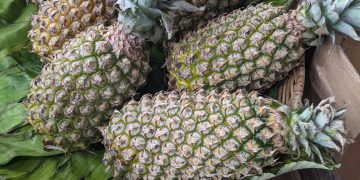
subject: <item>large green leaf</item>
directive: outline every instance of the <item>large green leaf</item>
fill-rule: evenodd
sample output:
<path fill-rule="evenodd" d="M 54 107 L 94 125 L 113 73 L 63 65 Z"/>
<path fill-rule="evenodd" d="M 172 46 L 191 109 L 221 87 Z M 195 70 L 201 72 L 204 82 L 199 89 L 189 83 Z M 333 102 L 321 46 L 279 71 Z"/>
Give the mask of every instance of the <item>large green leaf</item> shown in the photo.
<path fill-rule="evenodd" d="M 24 0 L 1 0 L 0 3 L 0 19 L 2 19 L 8 23 L 10 23 L 14 21 L 19 15 L 19 11 L 20 12 L 24 9 L 26 5 L 26 1 Z"/>
<path fill-rule="evenodd" d="M 78 179 L 101 180 L 105 180 L 110 178 L 112 174 L 110 174 L 105 171 L 105 167 L 102 162 L 103 152 L 96 154 L 98 155 L 83 152 L 79 152 L 73 154 L 68 162 L 62 167 L 58 170 L 58 172 L 54 178 L 55 180 L 70 179 Z"/>
<path fill-rule="evenodd" d="M 30 84 L 32 77 L 30 77 L 30 75 L 23 71 L 14 58 L 8 56 L 1 60 L 0 58 L 0 107 L 4 107 L 6 105 L 18 102 L 25 97 L 26 97 L 29 91 Z"/>
<path fill-rule="evenodd" d="M 16 61 L 21 69 L 28 74 L 32 78 L 37 76 L 40 72 L 42 68 L 42 64 L 40 61 L 39 56 L 33 53 L 30 53 L 29 50 L 24 48 L 20 51 L 18 51 L 12 54 L 11 57 L 13 57 Z"/>
<path fill-rule="evenodd" d="M 47 159 L 43 162 L 41 164 L 38 168 L 36 168 L 34 172 L 33 172 L 27 176 L 18 179 L 37 180 L 50 180 L 56 173 L 56 169 L 58 166 L 59 162 L 62 162 L 57 158 L 45 158 Z"/>
<path fill-rule="evenodd" d="M 105 180 L 111 178 L 111 174 L 107 173 L 104 166 L 102 162 L 103 151 L 98 151 L 93 154 L 86 152 L 77 152 L 72 154 L 66 155 L 58 155 L 46 157 L 28 157 L 16 158 L 7 164 L 0 167 L 0 177 L 11 180 L 23 179 L 32 180 L 56 180 L 71 179 L 100 180 Z"/>
<path fill-rule="evenodd" d="M 3 108 L 0 107 L 0 134 L 5 134 L 21 126 L 26 124 L 25 118 L 26 114 L 26 109 L 24 105 L 20 103 L 13 103 L 15 104 L 11 104 Z"/>
<path fill-rule="evenodd" d="M 21 12 L 17 11 L 17 13 L 21 13 L 21 15 L 11 24 L 5 27 L 1 27 L 0 30 L 0 60 L 2 56 L 3 57 L 4 57 L 10 53 L 14 52 L 25 46 L 27 46 L 29 40 L 28 39 L 27 34 L 31 27 L 31 19 L 32 15 L 36 10 L 37 8 L 33 5 L 29 5 Z M 0 1 L 1 2 L 4 0 Z"/>
<path fill-rule="evenodd" d="M 50 158 L 44 157 L 34 158 L 32 157 L 20 158 L 14 161 L 15 162 L 11 162 L 6 166 L 0 166 L 0 178 L 3 177 L 4 179 L 21 180 L 25 179 L 28 180 L 48 180 L 53 179 L 53 177 L 56 173 L 57 169 L 61 163 L 61 160 L 65 158 L 65 156 L 61 157 L 59 156 L 55 156 Z"/>
<path fill-rule="evenodd" d="M 42 150 L 44 149 L 42 141 L 42 137 L 38 135 L 33 135 L 33 133 L 32 132 L 24 131 L 26 132 L 21 132 L 14 134 L 6 134 L 0 135 L 0 165 L 6 164 L 7 163 L 12 159 L 15 157 L 20 156 L 46 156 L 63 153 L 64 152 L 52 150 L 53 151 L 46 151 Z"/>
<path fill-rule="evenodd" d="M 29 157 L 25 158 L 19 158 L 10 163 L 5 166 L 0 166 L 0 178 L 1 176 L 8 179 L 13 178 L 21 178 L 21 177 L 31 173 L 37 168 L 42 161 L 42 158 L 36 158 Z"/>

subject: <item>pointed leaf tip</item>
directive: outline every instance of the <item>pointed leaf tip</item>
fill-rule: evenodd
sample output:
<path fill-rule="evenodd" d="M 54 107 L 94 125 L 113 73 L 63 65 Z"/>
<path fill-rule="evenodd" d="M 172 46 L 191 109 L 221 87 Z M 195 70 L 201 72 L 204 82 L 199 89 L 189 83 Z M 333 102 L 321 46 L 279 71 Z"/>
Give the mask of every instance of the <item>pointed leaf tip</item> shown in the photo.
<path fill-rule="evenodd" d="M 344 121 L 340 120 L 333 120 L 330 124 L 330 126 L 329 127 L 338 131 L 344 134 L 346 133 L 346 131 L 344 125 Z"/>
<path fill-rule="evenodd" d="M 322 16 L 321 9 L 318 3 L 313 3 L 315 4 L 312 4 L 309 10 L 309 12 L 311 15 L 311 16 L 315 22 L 321 21 L 320 20 Z"/>
<path fill-rule="evenodd" d="M 333 141 L 329 136 L 322 132 L 320 132 L 316 134 L 314 140 L 313 138 L 313 142 L 314 142 L 319 145 L 325 148 L 327 148 L 335 150 L 338 152 L 340 152 L 340 149 Z"/>
<path fill-rule="evenodd" d="M 345 21 L 351 25 L 355 27 L 360 27 L 360 6 L 358 7 L 356 7 L 348 9 L 341 15 L 341 18 Z"/>
<path fill-rule="evenodd" d="M 329 123 L 330 119 L 329 120 L 329 116 L 330 115 L 326 114 L 327 113 L 322 111 L 318 113 L 315 118 L 314 121 L 317 127 L 318 128 L 322 128 L 327 124 Z"/>
<path fill-rule="evenodd" d="M 340 21 L 336 23 L 333 27 L 334 29 L 340 33 L 341 33 L 348 36 L 353 39 L 357 41 L 360 41 L 360 37 L 355 30 L 351 25 L 344 21 Z"/>
<path fill-rule="evenodd" d="M 347 110 L 348 109 L 343 108 L 345 109 L 341 109 L 336 112 L 334 116 L 334 120 L 335 119 L 343 115 Z"/>
<path fill-rule="evenodd" d="M 313 153 L 314 152 L 320 160 L 321 163 L 324 164 L 324 160 L 322 156 L 322 154 L 317 146 L 311 143 L 309 143 L 310 147 Z"/>

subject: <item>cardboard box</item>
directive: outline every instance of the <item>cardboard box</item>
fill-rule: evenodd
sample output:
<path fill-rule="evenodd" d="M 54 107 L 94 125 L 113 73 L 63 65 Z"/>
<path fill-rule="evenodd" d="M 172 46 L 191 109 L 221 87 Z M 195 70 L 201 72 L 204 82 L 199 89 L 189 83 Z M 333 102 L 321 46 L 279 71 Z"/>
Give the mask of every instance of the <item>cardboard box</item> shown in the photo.
<path fill-rule="evenodd" d="M 344 115 L 343 118 L 349 131 L 350 138 L 355 139 L 354 143 L 347 146 L 342 156 L 334 154 L 334 160 L 342 165 L 340 169 L 336 169 L 332 171 L 310 169 L 287 173 L 276 178 L 273 180 L 311 180 L 315 179 L 326 180 L 333 179 L 340 180 L 351 180 L 360 179 L 360 136 L 358 136 L 360 132 L 360 78 L 359 74 L 360 68 L 360 43 L 349 39 L 339 38 L 335 44 L 329 41 L 318 47 L 315 52 L 312 60 L 309 64 L 307 74 L 308 78 L 307 85 L 311 88 L 307 88 L 304 93 L 311 102 L 317 103 L 319 99 L 323 99 L 332 96 L 336 97 L 337 102 L 335 107 L 340 108 L 347 107 L 347 111 Z"/>

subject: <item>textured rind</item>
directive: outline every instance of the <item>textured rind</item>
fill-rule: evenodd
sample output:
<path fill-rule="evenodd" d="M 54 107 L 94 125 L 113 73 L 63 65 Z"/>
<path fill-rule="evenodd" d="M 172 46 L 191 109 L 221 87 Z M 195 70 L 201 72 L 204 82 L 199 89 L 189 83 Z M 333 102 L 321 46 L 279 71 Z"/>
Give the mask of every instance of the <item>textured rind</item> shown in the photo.
<path fill-rule="evenodd" d="M 283 7 L 277 7 L 270 4 L 260 4 L 256 6 L 250 6 L 246 9 L 242 10 L 236 10 L 229 14 L 220 17 L 210 22 L 205 26 L 185 35 L 178 43 L 169 43 L 169 50 L 167 62 L 171 89 L 183 89 L 196 90 L 200 88 L 211 89 L 219 88 L 233 91 L 239 88 L 243 88 L 249 90 L 263 90 L 268 88 L 277 81 L 283 79 L 288 73 L 292 69 L 298 65 L 304 50 L 301 46 L 302 33 L 304 29 L 296 19 L 296 11 L 285 12 Z"/>
<path fill-rule="evenodd" d="M 29 38 L 32 43 L 32 47 L 33 51 L 42 57 L 46 61 L 51 61 L 56 53 L 60 52 L 64 43 L 86 29 L 88 27 L 92 25 L 103 24 L 115 16 L 115 7 L 114 9 L 115 0 L 49 0 L 47 1 L 42 1 L 39 7 L 39 11 L 32 18 L 32 28 L 29 32 Z"/>
<path fill-rule="evenodd" d="M 114 176 L 123 179 L 170 179 L 174 178 L 187 179 L 195 179 L 210 178 L 214 179 L 229 178 L 239 178 L 263 173 L 262 168 L 276 162 L 273 156 L 275 152 L 286 151 L 286 144 L 281 133 L 287 133 L 286 116 L 277 110 L 277 102 L 261 97 L 255 92 L 246 94 L 241 91 L 231 94 L 227 91 L 220 93 L 204 91 L 193 93 L 162 92 L 152 97 L 148 95 L 143 97 L 139 102 L 131 101 L 119 111 L 115 111 L 108 128 L 105 132 L 105 145 L 107 149 L 103 160 L 114 172 Z"/>
<path fill-rule="evenodd" d="M 109 33 L 102 27 L 90 27 L 89 29 L 81 33 L 75 38 L 71 40 L 64 46 L 63 53 L 59 53 L 56 59 L 44 67 L 40 75 L 32 81 L 31 88 L 27 103 L 29 123 L 33 125 L 36 131 L 44 136 L 44 144 L 47 146 L 56 146 L 61 148 L 66 151 L 72 151 L 78 149 L 84 149 L 91 143 L 100 141 L 100 135 L 95 127 L 106 124 L 115 108 L 120 106 L 129 98 L 133 96 L 137 88 L 145 83 L 147 74 L 150 70 L 147 50 L 142 48 L 144 44 L 141 39 L 127 35 L 121 35 L 121 32 L 113 32 L 114 36 L 121 40 L 115 47 L 108 39 L 115 39 L 104 34 Z M 139 46 L 130 48 L 141 50 L 138 54 L 133 54 L 131 58 L 124 53 L 131 43 Z M 129 43 L 125 38 L 129 38 Z M 133 41 L 140 41 L 136 43 Z"/>
<path fill-rule="evenodd" d="M 245 93 L 241 90 L 231 93 L 226 90 L 222 92 L 200 90 L 196 92 L 183 91 L 161 92 L 155 95 L 144 95 L 140 101 L 131 101 L 118 111 L 114 112 L 108 127 L 102 129 L 106 151 L 104 158 L 104 162 L 113 173 L 115 179 L 129 179 L 133 180 L 142 179 L 237 179 L 262 174 L 265 167 L 274 165 L 281 154 L 288 154 L 290 158 L 298 159 L 300 151 L 308 155 L 309 160 L 314 161 L 316 156 L 323 162 L 321 150 L 332 149 L 340 152 L 347 141 L 343 121 L 338 118 L 345 112 L 344 110 L 336 111 L 332 105 L 335 101 L 331 98 L 322 100 L 317 107 L 307 106 L 300 110 L 291 109 L 275 100 L 259 96 L 257 92 Z"/>

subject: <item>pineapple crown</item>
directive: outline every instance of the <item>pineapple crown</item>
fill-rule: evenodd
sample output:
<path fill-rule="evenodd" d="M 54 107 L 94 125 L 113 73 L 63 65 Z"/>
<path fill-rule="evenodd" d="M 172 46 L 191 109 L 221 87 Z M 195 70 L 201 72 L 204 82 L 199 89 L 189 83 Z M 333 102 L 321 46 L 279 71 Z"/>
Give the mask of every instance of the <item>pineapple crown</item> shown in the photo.
<path fill-rule="evenodd" d="M 355 40 L 360 41 L 360 37 L 354 28 L 360 28 L 360 0 L 307 0 L 301 4 L 298 9 L 299 13 L 297 18 L 302 24 L 307 29 L 303 36 L 306 40 L 309 45 L 317 46 L 323 42 L 324 36 L 330 36 L 334 42 L 336 32 L 343 34 L 350 37 Z"/>
<path fill-rule="evenodd" d="M 331 105 L 336 102 L 334 98 L 327 98 L 329 99 L 322 100 L 317 107 L 313 108 L 313 106 L 308 106 L 299 114 L 296 112 L 290 112 L 290 117 L 287 122 L 291 128 L 290 133 L 288 133 L 288 145 L 292 148 L 292 152 L 297 152 L 304 151 L 308 155 L 313 158 L 314 154 L 318 156 L 321 162 L 323 162 L 323 160 L 320 149 L 317 147 L 334 150 L 338 152 L 342 152 L 344 147 L 347 142 L 352 142 L 345 137 L 347 133 L 344 127 L 344 121 L 338 118 L 346 111 L 343 109 L 338 111 Z M 285 107 L 285 112 L 289 112 Z"/>
<path fill-rule="evenodd" d="M 159 21 L 164 26 L 169 39 L 173 36 L 173 17 L 166 13 L 169 11 L 178 10 L 192 12 L 202 11 L 200 9 L 184 0 L 144 0 L 140 1 L 136 0 L 117 0 L 116 3 L 119 9 L 118 21 L 122 23 L 127 33 L 132 33 L 137 36 L 145 38 L 145 39 L 153 42 L 157 42 L 161 40 L 164 34 L 163 29 Z"/>

